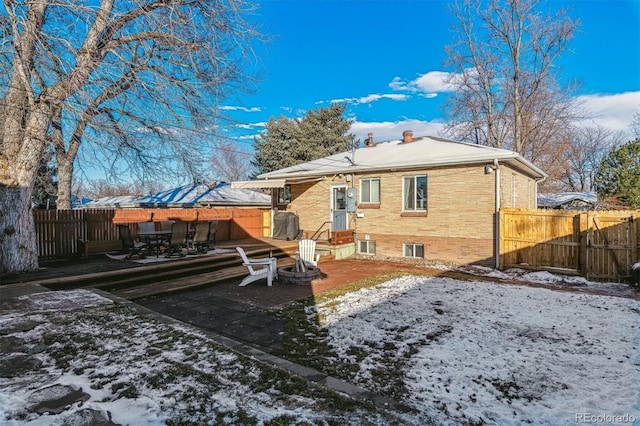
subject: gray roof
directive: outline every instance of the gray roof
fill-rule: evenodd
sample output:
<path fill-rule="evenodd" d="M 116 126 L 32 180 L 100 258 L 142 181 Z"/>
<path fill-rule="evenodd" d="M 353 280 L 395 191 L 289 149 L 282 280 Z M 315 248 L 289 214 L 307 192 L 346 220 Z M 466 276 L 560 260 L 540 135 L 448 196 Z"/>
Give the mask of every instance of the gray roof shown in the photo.
<path fill-rule="evenodd" d="M 140 197 L 128 196 L 106 197 L 84 204 L 84 208 L 132 208 L 145 207 L 152 208 L 156 207 L 165 208 L 186 208 L 204 206 L 263 206 L 267 207 L 271 205 L 271 196 L 248 189 L 233 189 L 229 183 L 221 182 L 214 185 L 200 184 L 190 184 L 159 192 L 155 194 Z"/>
<path fill-rule="evenodd" d="M 538 195 L 537 203 L 539 208 L 553 208 L 577 202 L 592 206 L 597 205 L 597 194 L 594 192 L 563 192 L 561 193 L 542 193 Z"/>
<path fill-rule="evenodd" d="M 101 209 L 130 208 L 138 207 L 136 201 L 138 197 L 131 195 L 126 195 L 124 196 L 114 196 L 104 197 L 82 204 L 82 208 L 90 209 L 94 208 Z"/>
<path fill-rule="evenodd" d="M 190 207 L 206 205 L 235 206 L 271 206 L 271 196 L 248 189 L 239 189 L 231 188 L 230 183 L 222 182 L 211 186 L 204 184 L 192 184 L 179 187 L 142 197 L 137 200 L 138 204 L 142 207 Z"/>
<path fill-rule="evenodd" d="M 214 190 L 208 192 L 198 199 L 198 204 L 207 206 L 212 205 L 222 205 L 220 206 L 236 205 L 271 206 L 271 195 L 248 189 L 232 188 L 230 184 L 226 183 L 215 187 Z"/>
<path fill-rule="evenodd" d="M 448 140 L 435 137 L 420 137 L 415 139 L 410 143 L 404 143 L 400 140 L 379 143 L 371 147 L 360 147 L 353 152 L 344 152 L 282 169 L 259 175 L 259 179 L 279 179 L 322 176 L 329 174 L 363 172 L 382 170 L 398 170 L 453 165 L 490 163 L 496 160 L 508 164 L 537 179 L 543 179 L 547 176 L 543 171 L 518 154 L 512 151 L 473 144 Z"/>

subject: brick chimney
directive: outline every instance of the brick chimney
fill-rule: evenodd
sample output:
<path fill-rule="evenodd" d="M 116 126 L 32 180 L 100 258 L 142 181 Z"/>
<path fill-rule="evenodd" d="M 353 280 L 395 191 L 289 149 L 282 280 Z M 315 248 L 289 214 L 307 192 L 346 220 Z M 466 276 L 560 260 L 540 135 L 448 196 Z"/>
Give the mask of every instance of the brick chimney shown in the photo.
<path fill-rule="evenodd" d="M 373 142 L 373 133 L 368 133 L 368 137 L 365 141 L 365 146 L 370 147 L 376 146 L 375 145 Z"/>
<path fill-rule="evenodd" d="M 403 133 L 403 143 L 411 143 L 413 140 L 413 131 L 409 130 L 405 130 Z"/>

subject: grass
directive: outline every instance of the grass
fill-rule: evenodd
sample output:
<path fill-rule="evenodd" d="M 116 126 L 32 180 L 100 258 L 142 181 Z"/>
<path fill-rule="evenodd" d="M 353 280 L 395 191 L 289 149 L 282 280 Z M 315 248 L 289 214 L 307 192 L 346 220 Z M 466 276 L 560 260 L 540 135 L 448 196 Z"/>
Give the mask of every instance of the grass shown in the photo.
<path fill-rule="evenodd" d="M 45 386 L 52 370 L 64 376 L 83 376 L 95 392 L 108 394 L 106 401 L 146 399 L 157 401 L 161 413 L 167 417 L 166 425 L 230 424 L 237 425 L 267 424 L 271 425 L 300 424 L 334 425 L 352 424 L 356 418 L 358 424 L 401 424 L 395 416 L 366 402 L 353 399 L 293 375 L 286 371 L 234 352 L 198 334 L 160 323 L 129 307 L 117 304 L 111 306 L 43 314 L 45 326 L 28 338 L 27 345 L 45 345 L 46 349 L 42 354 L 45 360 L 47 374 L 31 377 L 29 385 L 34 389 Z M 299 413 L 307 413 L 307 419 Z"/>
<path fill-rule="evenodd" d="M 419 275 L 414 272 L 400 271 L 393 271 L 362 279 L 346 285 L 333 288 L 313 296 L 299 300 L 270 312 L 275 317 L 285 323 L 282 349 L 275 355 L 291 361 L 320 371 L 328 375 L 350 382 L 360 370 L 359 362 L 371 354 L 362 346 L 349 348 L 350 359 L 340 358 L 327 343 L 327 330 L 323 328 L 324 316 L 315 309 L 316 305 L 323 304 L 325 308 L 330 308 L 333 301 L 343 295 L 366 288 L 370 288 L 393 279 L 409 275 Z M 372 389 L 380 389 L 380 392 L 399 401 L 407 392 L 404 382 L 403 372 L 406 364 L 417 349 L 410 345 L 408 351 L 398 360 L 397 354 L 398 348 L 391 344 L 384 347 L 381 364 L 388 367 L 378 369 L 372 372 Z M 375 347 L 378 342 L 369 342 L 370 347 Z M 412 345 L 426 344 L 426 340 Z M 395 360 L 389 363 L 384 359 Z M 432 276 L 427 274 L 420 275 Z"/>

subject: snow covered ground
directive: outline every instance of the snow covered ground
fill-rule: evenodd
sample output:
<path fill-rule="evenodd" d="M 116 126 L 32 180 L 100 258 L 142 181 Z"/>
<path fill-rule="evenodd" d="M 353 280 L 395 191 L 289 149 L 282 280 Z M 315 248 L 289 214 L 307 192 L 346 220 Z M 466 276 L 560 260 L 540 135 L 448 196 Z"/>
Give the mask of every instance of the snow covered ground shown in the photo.
<path fill-rule="evenodd" d="M 85 422 L 90 410 L 101 414 L 104 421 L 110 420 L 117 424 L 136 426 L 153 425 L 210 425 L 295 424 L 296 420 L 318 425 L 339 424 L 385 424 L 393 421 L 391 416 L 353 402 L 342 396 L 222 347 L 187 326 L 169 325 L 145 316 L 127 306 L 112 304 L 109 300 L 85 290 L 32 294 L 23 300 L 24 313 L 13 311 L 0 317 L 0 365 L 15 356 L 24 361 L 30 356 L 41 361 L 40 369 L 24 371 L 14 377 L 0 377 L 0 426 L 29 425 L 47 426 L 94 425 L 96 421 Z M 64 397 L 69 387 L 81 394 L 59 412 L 46 402 Z M 5 348 L 10 345 L 14 348 L 13 352 Z"/>
<path fill-rule="evenodd" d="M 350 359 L 360 367 L 354 381 L 363 387 L 385 392 L 384 385 L 376 381 L 375 376 L 395 363 L 403 365 L 404 384 L 409 391 L 404 402 L 416 408 L 419 415 L 405 419 L 410 423 L 434 422 L 506 424 L 570 424 L 601 416 L 605 423 L 640 422 L 640 302 L 626 298 L 602 296 L 496 283 L 459 281 L 447 278 L 403 277 L 372 287 L 352 292 L 309 309 L 309 316 L 319 316 L 328 332 L 330 345 L 340 358 Z M 526 278 L 531 280 L 548 275 L 537 274 Z"/>
<path fill-rule="evenodd" d="M 458 279 L 407 276 L 340 296 L 307 309 L 308 318 L 327 331 L 327 342 L 342 362 L 351 362 L 359 366 L 351 382 L 384 395 L 391 389 L 384 377 L 399 377 L 405 390 L 401 399 L 414 410 L 400 416 L 403 424 L 522 424 L 549 425 L 583 423 L 618 424 L 640 424 L 640 302 L 634 299 Z M 70 424 L 69 415 L 86 407 L 111 413 L 113 422 L 134 425 L 161 425 L 170 420 L 207 424 L 392 424 L 395 419 L 360 407 L 342 406 L 339 399 L 257 362 L 218 346 L 190 328 L 163 324 L 85 291 L 79 290 L 30 297 L 31 304 L 0 316 L 0 339 L 19 339 L 18 347 L 43 362 L 40 371 L 0 379 L 0 425 L 41 425 Z M 58 415 L 27 412 L 39 391 L 53 384 L 80 386 L 89 398 Z M 479 268 L 478 275 L 551 283 L 568 280 L 547 274 L 510 271 L 509 275 Z M 603 287 L 624 292 L 623 286 L 577 281 L 569 285 Z M 64 302 L 64 310 L 54 308 Z"/>

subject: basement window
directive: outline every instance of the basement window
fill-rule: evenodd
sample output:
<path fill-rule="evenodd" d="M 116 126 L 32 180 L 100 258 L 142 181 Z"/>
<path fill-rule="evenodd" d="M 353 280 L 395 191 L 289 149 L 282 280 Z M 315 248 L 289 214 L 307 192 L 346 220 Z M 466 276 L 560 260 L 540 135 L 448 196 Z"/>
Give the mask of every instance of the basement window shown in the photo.
<path fill-rule="evenodd" d="M 424 245 L 415 243 L 405 243 L 403 245 L 404 257 L 415 258 L 424 258 Z"/>
<path fill-rule="evenodd" d="M 358 243 L 358 251 L 360 254 L 375 255 L 375 241 L 371 240 L 359 240 Z"/>

